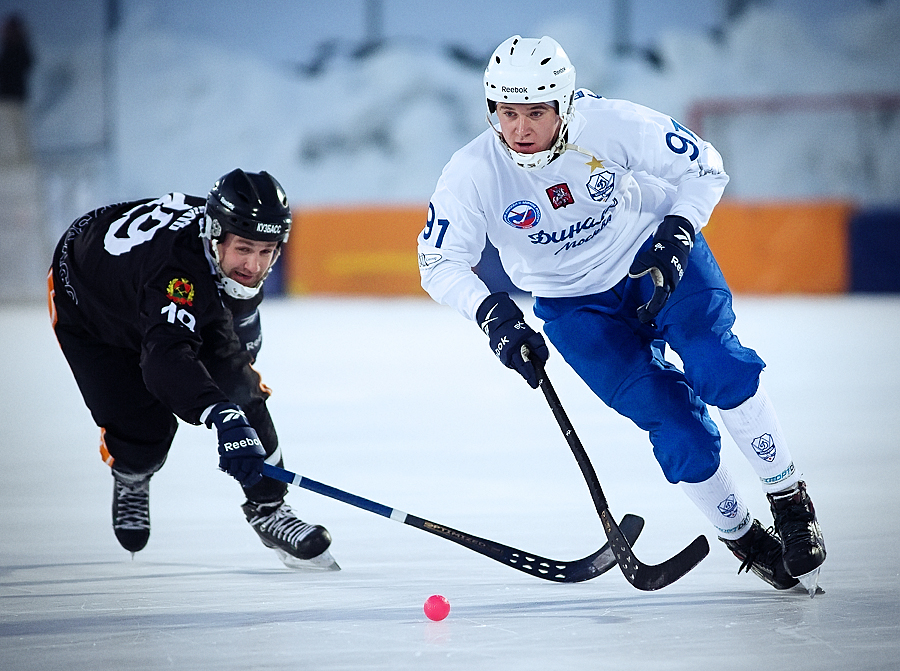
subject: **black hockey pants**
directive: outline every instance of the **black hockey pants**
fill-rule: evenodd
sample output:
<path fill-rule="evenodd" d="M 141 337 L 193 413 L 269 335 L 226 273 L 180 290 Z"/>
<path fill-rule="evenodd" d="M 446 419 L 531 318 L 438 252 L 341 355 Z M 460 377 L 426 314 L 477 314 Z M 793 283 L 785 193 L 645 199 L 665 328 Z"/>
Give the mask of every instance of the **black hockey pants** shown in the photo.
<path fill-rule="evenodd" d="M 77 309 L 65 294 L 54 294 L 52 290 L 53 274 L 50 275 L 50 308 L 55 334 L 84 400 L 97 426 L 101 428 L 101 456 L 110 467 L 125 473 L 154 473 L 163 466 L 178 426 L 176 416 L 150 393 L 143 380 L 138 352 L 109 345 L 98 340 L 79 325 Z M 265 403 L 267 395 L 259 390 L 231 390 L 216 380 L 233 402 L 241 405 L 269 455 L 277 449 L 277 437 Z M 283 499 L 287 485 L 264 477 L 261 482 L 243 491 L 250 501 L 267 502 Z M 212 451 L 209 457 L 213 464 L 217 462 L 217 455 Z M 215 442 L 215 432 L 210 432 L 211 441 Z M 215 370 L 210 370 L 211 375 L 216 379 Z"/>

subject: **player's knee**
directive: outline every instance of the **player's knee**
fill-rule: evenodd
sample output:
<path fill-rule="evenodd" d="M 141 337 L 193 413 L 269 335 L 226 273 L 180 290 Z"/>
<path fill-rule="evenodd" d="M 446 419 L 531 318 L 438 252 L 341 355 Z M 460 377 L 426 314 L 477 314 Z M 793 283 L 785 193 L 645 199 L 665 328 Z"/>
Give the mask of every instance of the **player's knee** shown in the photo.
<path fill-rule="evenodd" d="M 148 422 L 142 431 L 128 422 L 110 422 L 102 429 L 101 455 L 105 462 L 123 472 L 138 473 L 153 473 L 161 468 L 166 459 L 177 429 L 177 421 L 170 413 L 163 421 Z"/>
<path fill-rule="evenodd" d="M 708 404 L 723 409 L 728 409 L 736 407 L 755 394 L 759 384 L 760 375 L 765 365 L 753 350 L 743 349 L 724 353 L 720 356 L 711 356 L 705 359 L 700 367 L 685 365 L 685 372 L 696 394 Z"/>
<path fill-rule="evenodd" d="M 668 481 L 672 483 L 684 482 L 700 482 L 710 477 L 718 467 L 721 443 L 718 429 L 706 413 L 704 417 L 691 416 L 666 422 L 657 430 L 650 433 L 654 455 Z"/>
<path fill-rule="evenodd" d="M 697 446 L 689 449 L 672 451 L 668 450 L 664 451 L 654 448 L 654 454 L 668 482 L 675 484 L 682 482 L 701 482 L 706 480 L 714 474 L 719 465 L 719 450 Z"/>

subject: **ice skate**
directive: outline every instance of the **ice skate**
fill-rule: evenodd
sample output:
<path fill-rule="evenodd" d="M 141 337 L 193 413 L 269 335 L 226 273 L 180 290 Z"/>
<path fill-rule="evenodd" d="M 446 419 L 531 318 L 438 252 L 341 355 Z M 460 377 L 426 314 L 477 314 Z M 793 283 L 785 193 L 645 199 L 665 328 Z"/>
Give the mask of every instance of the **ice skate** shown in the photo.
<path fill-rule="evenodd" d="M 764 530 L 758 520 L 754 520 L 748 532 L 736 540 L 719 538 L 742 563 L 737 572 L 751 571 L 766 582 L 780 590 L 790 589 L 798 584 L 798 579 L 790 575 L 784 565 L 782 546 L 778 538 L 769 530 Z"/>
<path fill-rule="evenodd" d="M 282 501 L 266 503 L 255 503 L 247 500 L 242 506 L 246 519 L 257 533 L 265 546 L 274 550 L 281 561 L 290 568 L 307 569 L 341 570 L 328 549 L 331 543 L 331 536 L 325 528 L 319 525 L 311 525 L 297 518 L 290 506 Z"/>
<path fill-rule="evenodd" d="M 114 482 L 114 490 L 112 506 L 112 516 L 114 533 L 122 547 L 134 554 L 144 548 L 149 540 L 150 530 L 149 505 L 149 489 L 150 475 L 128 474 L 113 470 Z"/>
<path fill-rule="evenodd" d="M 782 542 L 784 565 L 789 574 L 802 580 L 811 596 L 815 596 L 819 570 L 826 557 L 824 540 L 816 518 L 814 506 L 806 491 L 806 484 L 801 481 L 788 490 L 768 495 L 776 530 Z"/>

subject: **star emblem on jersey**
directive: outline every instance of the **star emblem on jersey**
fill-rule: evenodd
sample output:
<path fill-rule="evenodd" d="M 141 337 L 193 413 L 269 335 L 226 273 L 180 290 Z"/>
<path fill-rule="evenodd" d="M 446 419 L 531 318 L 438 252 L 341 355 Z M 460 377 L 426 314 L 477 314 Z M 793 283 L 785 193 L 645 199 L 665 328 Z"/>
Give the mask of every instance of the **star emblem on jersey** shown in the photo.
<path fill-rule="evenodd" d="M 689 232 L 682 227 L 678 227 L 680 232 L 675 234 L 675 239 L 682 243 L 683 245 L 687 247 L 689 251 L 693 248 L 693 241 L 691 236 Z"/>
<path fill-rule="evenodd" d="M 179 305 L 187 305 L 192 306 L 194 297 L 194 290 L 193 285 L 189 280 L 182 278 L 173 278 L 168 284 L 166 292 L 167 297 L 175 303 Z"/>
<path fill-rule="evenodd" d="M 554 209 L 563 208 L 570 204 L 574 204 L 574 199 L 566 182 L 549 187 L 546 191 L 552 205 Z"/>
<path fill-rule="evenodd" d="M 584 164 L 591 168 L 591 175 L 594 171 L 598 169 L 603 170 L 605 169 L 603 162 L 592 155 L 590 161 Z"/>

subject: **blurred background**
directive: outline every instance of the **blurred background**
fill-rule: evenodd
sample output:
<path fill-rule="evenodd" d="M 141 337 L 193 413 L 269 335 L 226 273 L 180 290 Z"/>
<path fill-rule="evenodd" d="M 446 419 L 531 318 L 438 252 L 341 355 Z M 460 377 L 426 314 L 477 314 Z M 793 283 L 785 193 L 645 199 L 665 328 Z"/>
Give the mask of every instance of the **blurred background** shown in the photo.
<path fill-rule="evenodd" d="M 898 292 L 900 227 L 900 0 L 699 0 L 686 5 L 675 0 L 603 0 L 556 2 L 337 0 L 331 2 L 124 0 L 0 0 L 3 35 L 0 96 L 0 304 L 41 300 L 52 247 L 73 218 L 102 204 L 178 191 L 203 196 L 216 178 L 235 167 L 272 172 L 285 186 L 296 214 L 297 227 L 284 262 L 266 285 L 271 293 L 420 295 L 414 243 L 439 172 L 452 153 L 486 128 L 481 75 L 490 52 L 509 35 L 552 36 L 563 45 L 577 69 L 579 85 L 609 98 L 625 98 L 668 113 L 719 148 L 732 181 L 706 233 L 736 293 Z M 494 288 L 511 288 L 487 250 L 479 270 Z"/>

